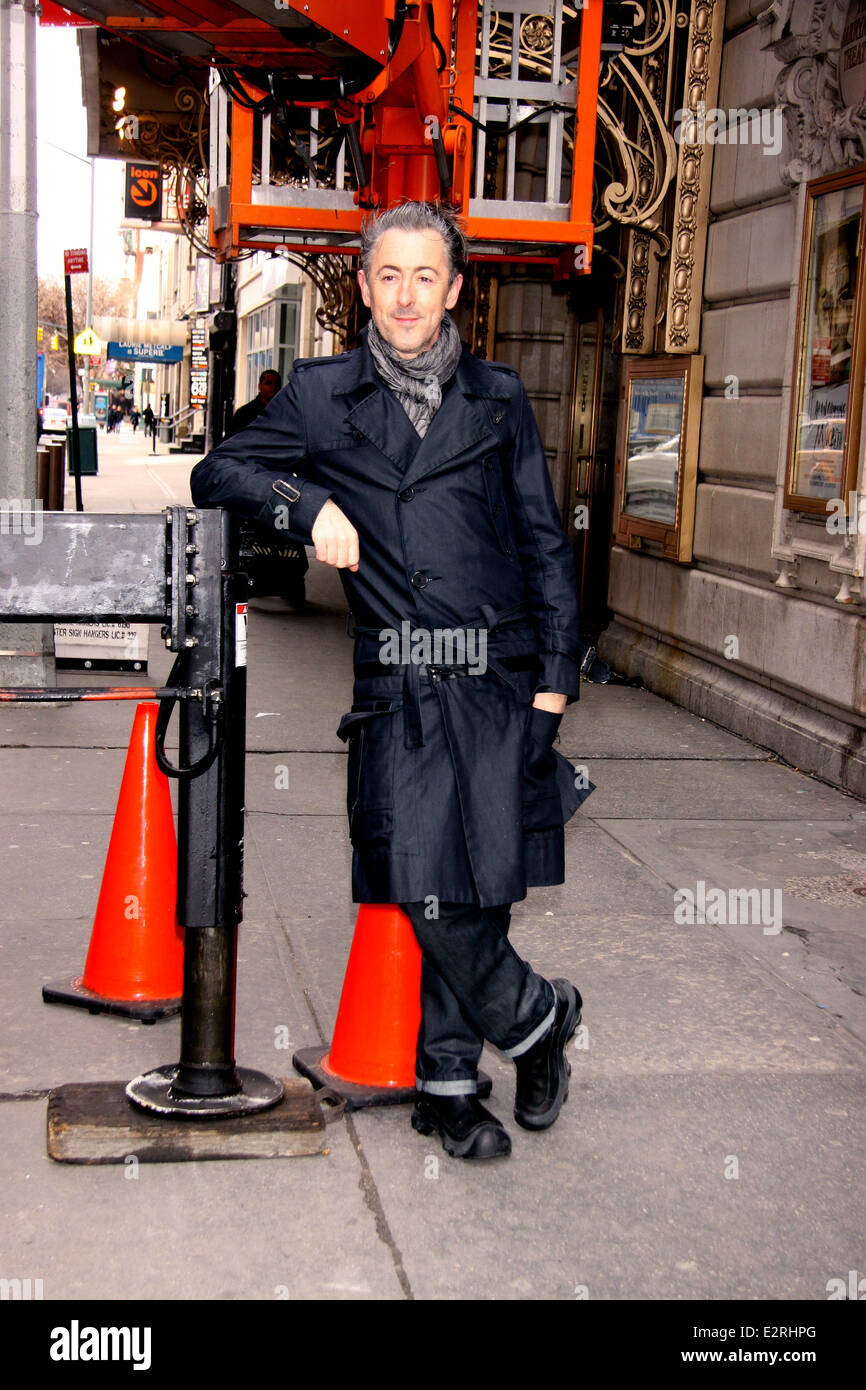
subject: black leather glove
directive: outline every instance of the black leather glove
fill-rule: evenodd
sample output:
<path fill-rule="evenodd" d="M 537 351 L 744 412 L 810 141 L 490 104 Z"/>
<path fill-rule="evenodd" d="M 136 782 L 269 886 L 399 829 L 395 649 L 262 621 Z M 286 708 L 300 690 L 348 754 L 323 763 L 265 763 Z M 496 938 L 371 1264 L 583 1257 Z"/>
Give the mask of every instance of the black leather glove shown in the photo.
<path fill-rule="evenodd" d="M 546 774 L 553 770 L 555 763 L 552 750 L 563 715 L 544 710 L 532 705 L 527 713 L 525 729 L 525 764 L 527 769 L 537 776 Z"/>

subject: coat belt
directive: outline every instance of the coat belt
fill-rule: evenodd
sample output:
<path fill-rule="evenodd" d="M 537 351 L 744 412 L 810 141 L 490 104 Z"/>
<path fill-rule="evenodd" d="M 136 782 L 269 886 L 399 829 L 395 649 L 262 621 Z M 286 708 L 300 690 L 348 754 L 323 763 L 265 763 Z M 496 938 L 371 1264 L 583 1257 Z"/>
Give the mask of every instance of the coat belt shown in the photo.
<path fill-rule="evenodd" d="M 404 747 L 411 748 L 422 746 L 424 742 L 420 708 L 420 682 L 422 674 L 432 683 L 442 679 L 466 676 L 471 673 L 469 664 L 429 664 L 416 662 L 387 664 L 377 661 L 355 662 L 354 675 L 358 677 L 403 673 L 404 719 Z M 455 624 L 455 629 L 485 630 L 489 632 L 527 623 L 531 614 L 524 603 L 498 614 L 492 605 L 485 604 L 480 607 L 481 621 Z M 508 672 L 535 667 L 538 658 L 530 654 L 496 659 L 487 654 L 486 663 L 511 689 L 515 688 Z M 347 635 L 378 637 L 388 625 L 383 623 L 378 626 L 354 626 L 350 634 L 347 618 Z M 415 633 L 423 629 L 414 628 Z"/>

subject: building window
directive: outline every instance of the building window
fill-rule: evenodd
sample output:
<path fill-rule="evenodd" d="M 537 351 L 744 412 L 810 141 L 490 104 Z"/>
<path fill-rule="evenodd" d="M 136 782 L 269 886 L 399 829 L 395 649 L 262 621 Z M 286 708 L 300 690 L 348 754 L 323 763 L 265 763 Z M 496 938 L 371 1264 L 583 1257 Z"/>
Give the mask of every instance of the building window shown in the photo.
<path fill-rule="evenodd" d="M 286 300 L 279 303 L 277 345 L 278 343 L 278 370 L 284 385 L 297 354 L 299 322 L 299 305 L 296 301 Z"/>
<path fill-rule="evenodd" d="M 655 545 L 663 556 L 685 564 L 691 562 L 693 538 L 704 360 L 700 355 L 649 358 L 628 356 L 621 391 L 623 399 L 617 455 L 617 503 L 616 542 L 633 550 Z"/>
<path fill-rule="evenodd" d="M 861 246 L 866 165 L 821 178 L 807 184 L 799 288 L 799 296 L 784 506 L 789 509 L 826 515 L 829 501 L 847 498 L 856 486 L 864 370 L 863 265 Z"/>
<path fill-rule="evenodd" d="M 246 316 L 246 342 L 245 401 L 252 400 L 257 394 L 260 375 L 264 370 L 277 370 L 284 385 L 298 351 L 300 287 L 289 286 L 277 297 Z"/>
<path fill-rule="evenodd" d="M 272 302 L 250 314 L 246 321 L 246 389 L 245 400 L 251 400 L 257 395 L 259 378 L 264 370 L 273 368 L 274 364 L 273 341 L 274 303 Z"/>

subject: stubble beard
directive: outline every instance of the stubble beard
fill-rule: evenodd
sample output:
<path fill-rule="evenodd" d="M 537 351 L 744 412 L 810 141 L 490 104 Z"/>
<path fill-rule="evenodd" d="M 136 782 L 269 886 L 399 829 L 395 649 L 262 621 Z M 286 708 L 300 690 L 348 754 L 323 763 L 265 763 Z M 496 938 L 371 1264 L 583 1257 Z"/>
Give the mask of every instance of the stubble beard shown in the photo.
<path fill-rule="evenodd" d="M 443 314 L 430 337 L 419 346 L 414 348 L 410 351 L 403 350 L 395 339 L 388 333 L 382 333 L 381 328 L 379 331 L 401 359 L 408 361 L 412 360 L 430 350 L 435 344 L 441 332 L 444 319 L 444 309 Z M 386 321 L 390 324 L 390 318 Z"/>

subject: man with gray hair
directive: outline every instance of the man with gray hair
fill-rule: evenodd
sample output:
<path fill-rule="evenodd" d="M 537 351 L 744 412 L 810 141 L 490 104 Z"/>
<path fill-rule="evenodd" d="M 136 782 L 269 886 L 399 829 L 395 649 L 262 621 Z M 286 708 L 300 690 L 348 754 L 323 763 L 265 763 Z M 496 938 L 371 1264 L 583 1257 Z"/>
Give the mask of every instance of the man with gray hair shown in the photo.
<path fill-rule="evenodd" d="M 421 1007 L 412 1126 L 422 1134 L 438 1133 L 448 1154 L 489 1159 L 511 1153 L 506 1128 L 478 1099 L 478 1063 L 485 1039 L 516 1063 L 515 1120 L 527 1130 L 548 1128 L 568 1095 L 567 1044 L 580 1019 L 581 997 L 568 979 L 546 980 L 517 955 L 508 939 L 511 905 L 533 886 L 564 881 L 564 824 L 590 790 L 553 746 L 565 706 L 579 696 L 577 603 L 572 554 L 560 523 L 542 445 L 524 389 L 512 368 L 476 359 L 462 344 L 451 316 L 462 286 L 466 245 L 453 212 L 442 205 L 409 202 L 366 220 L 358 281 L 372 318 L 356 351 L 295 364 L 289 383 L 249 429 L 226 441 L 192 470 L 195 504 L 226 506 L 315 546 L 317 560 L 338 567 L 354 622 L 354 699 L 337 732 L 348 745 L 348 808 L 354 901 L 399 904 L 411 922 L 422 951 Z M 444 632 L 482 639 L 483 662 L 468 663 L 435 636 Z M 419 641 L 397 653 L 383 639 L 406 626 Z"/>

